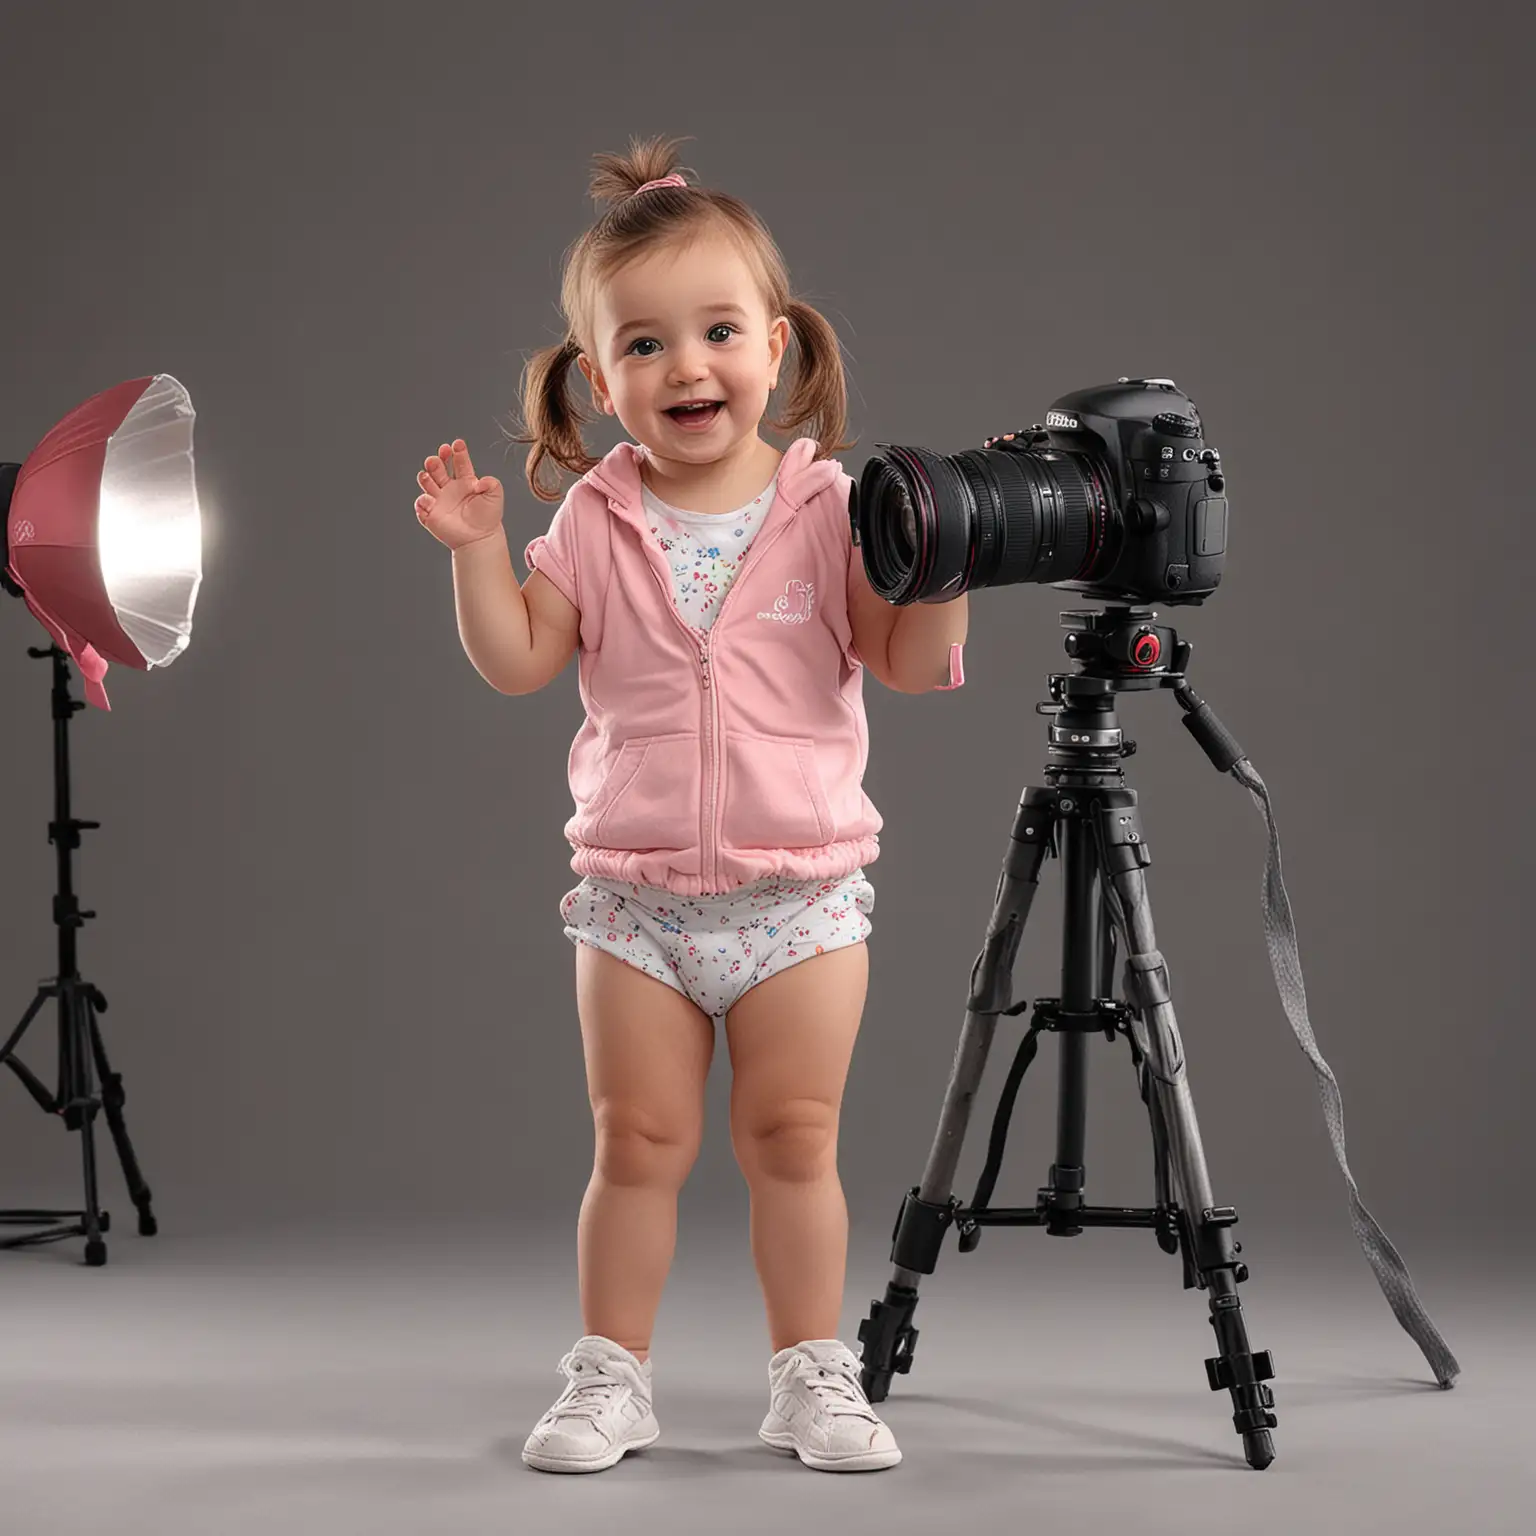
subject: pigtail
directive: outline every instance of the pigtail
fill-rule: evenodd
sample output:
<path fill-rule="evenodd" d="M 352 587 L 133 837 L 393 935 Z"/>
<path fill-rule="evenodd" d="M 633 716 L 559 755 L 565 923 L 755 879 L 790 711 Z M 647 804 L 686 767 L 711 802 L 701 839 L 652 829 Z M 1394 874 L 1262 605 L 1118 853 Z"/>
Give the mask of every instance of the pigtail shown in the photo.
<path fill-rule="evenodd" d="M 565 469 L 580 477 L 599 462 L 587 453 L 582 431 L 586 421 L 571 393 L 568 372 L 580 355 L 580 346 L 569 336 L 563 343 L 536 351 L 524 367 L 521 395 L 521 420 L 510 435 L 512 442 L 531 445 L 524 470 L 532 493 L 541 501 L 554 502 L 562 499 L 558 470 Z M 557 466 L 553 483 L 545 485 L 546 460 Z"/>
<path fill-rule="evenodd" d="M 787 433 L 801 427 L 818 443 L 818 459 L 854 446 L 854 442 L 843 440 L 848 429 L 847 382 L 840 341 L 833 326 L 817 309 L 802 300 L 791 298 L 782 310 L 788 322 L 796 355 L 793 386 L 779 416 L 767 423 L 774 431 Z"/>

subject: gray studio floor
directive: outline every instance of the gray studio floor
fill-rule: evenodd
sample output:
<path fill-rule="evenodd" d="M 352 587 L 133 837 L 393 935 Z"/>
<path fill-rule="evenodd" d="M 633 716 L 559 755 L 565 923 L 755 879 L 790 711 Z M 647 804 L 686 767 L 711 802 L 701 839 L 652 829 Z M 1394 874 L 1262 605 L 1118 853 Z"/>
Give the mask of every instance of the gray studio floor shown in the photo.
<path fill-rule="evenodd" d="M 1277 1355 L 1278 1460 L 1263 1474 L 1246 1469 L 1222 1397 L 1206 1390 L 1201 1362 L 1211 1339 L 1203 1297 L 1179 1289 L 1176 1265 L 1140 1234 L 1093 1233 L 1066 1244 L 1034 1234 L 993 1234 L 974 1256 L 950 1248 L 923 1293 L 916 1366 L 884 1406 L 906 1452 L 900 1468 L 864 1476 L 817 1474 L 760 1446 L 754 1435 L 766 1404 L 765 1341 L 743 1237 L 684 1237 L 655 1343 L 659 1445 L 602 1475 L 560 1478 L 530 1472 L 517 1459 L 524 1434 L 558 1389 L 557 1359 L 579 1329 L 567 1256 L 550 1237 L 532 1260 L 504 1236 L 293 1230 L 219 1237 L 116 1235 L 106 1270 L 78 1267 L 74 1246 L 0 1255 L 5 1338 L 0 1386 L 0 1531 L 12 1536 L 109 1530 L 120 1536 L 358 1533 L 777 1532 L 832 1519 L 845 1531 L 1101 1532 L 1505 1533 L 1532 1529 L 1531 1388 L 1536 1332 L 1517 1273 L 1468 1279 L 1432 1254 L 1409 1259 L 1428 1308 L 1463 1362 L 1462 1383 L 1439 1392 L 1347 1236 L 1312 1256 L 1271 1254 L 1243 1291 L 1254 1343 Z M 884 1237 L 859 1234 L 851 1260 L 847 1337 L 885 1277 Z"/>

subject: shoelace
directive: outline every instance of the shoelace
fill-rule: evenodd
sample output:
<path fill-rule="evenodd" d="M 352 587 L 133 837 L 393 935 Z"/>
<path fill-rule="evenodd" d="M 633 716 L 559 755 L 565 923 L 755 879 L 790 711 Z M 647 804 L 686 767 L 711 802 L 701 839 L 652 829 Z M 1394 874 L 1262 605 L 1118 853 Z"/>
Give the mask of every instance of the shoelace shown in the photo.
<path fill-rule="evenodd" d="M 826 1411 L 832 1415 L 859 1417 L 877 1423 L 877 1417 L 868 1402 L 852 1369 L 845 1365 L 816 1363 L 807 1359 L 799 1369 L 799 1373 L 813 1392 L 820 1396 Z"/>
<path fill-rule="evenodd" d="M 571 1377 L 569 1386 L 551 1412 L 550 1417 L 585 1417 L 595 1423 L 605 1410 L 612 1395 L 622 1384 L 618 1379 L 604 1374 L 602 1364 L 590 1356 L 577 1354 L 574 1350 L 562 1359 L 559 1369 Z M 578 1381 L 571 1373 L 590 1369 L 594 1374 L 590 1380 Z"/>

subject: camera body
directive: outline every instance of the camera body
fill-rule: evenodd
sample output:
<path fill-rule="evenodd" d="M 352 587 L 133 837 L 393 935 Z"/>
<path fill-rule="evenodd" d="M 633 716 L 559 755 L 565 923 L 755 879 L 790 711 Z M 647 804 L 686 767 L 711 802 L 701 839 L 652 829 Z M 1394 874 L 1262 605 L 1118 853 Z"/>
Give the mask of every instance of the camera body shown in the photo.
<path fill-rule="evenodd" d="M 1055 586 L 1105 600 L 1172 605 L 1201 603 L 1219 584 L 1225 563 L 1228 507 L 1219 453 L 1205 444 L 1198 408 L 1170 379 L 1123 379 L 1064 395 L 1052 404 L 1041 427 L 995 445 L 1005 450 L 1095 460 L 1110 482 L 1112 502 L 1118 506 L 1103 560 L 1081 578 L 1056 582 Z"/>
<path fill-rule="evenodd" d="M 849 506 L 854 533 L 874 590 L 894 604 L 944 602 L 972 589 L 1026 582 L 1045 584 L 1115 604 L 1199 604 L 1218 586 L 1225 565 L 1228 507 L 1219 453 L 1205 444 L 1199 411 L 1170 379 L 1124 379 L 1061 396 L 1050 406 L 1044 423 L 947 456 L 921 447 L 882 444 L 864 467 Z"/>

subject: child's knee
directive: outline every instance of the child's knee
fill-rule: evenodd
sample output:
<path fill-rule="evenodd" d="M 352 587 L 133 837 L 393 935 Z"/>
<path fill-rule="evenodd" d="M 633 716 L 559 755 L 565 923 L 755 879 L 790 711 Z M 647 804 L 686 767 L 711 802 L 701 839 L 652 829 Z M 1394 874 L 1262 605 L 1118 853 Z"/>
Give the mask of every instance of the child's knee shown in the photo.
<path fill-rule="evenodd" d="M 790 1103 L 769 1114 L 738 1114 L 732 1125 L 732 1144 L 739 1165 L 749 1181 L 760 1178 L 783 1182 L 810 1182 L 822 1177 L 836 1166 L 838 1111 L 834 1107 L 817 1101 L 807 1100 Z"/>
<path fill-rule="evenodd" d="M 619 1101 L 600 1104 L 594 1112 L 596 1139 L 595 1171 L 608 1183 L 625 1186 L 681 1187 L 698 1154 L 702 1128 L 695 1122 L 679 1117 L 676 1121 Z"/>

